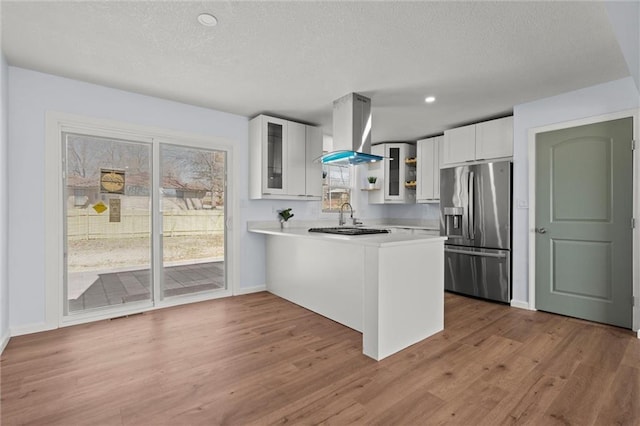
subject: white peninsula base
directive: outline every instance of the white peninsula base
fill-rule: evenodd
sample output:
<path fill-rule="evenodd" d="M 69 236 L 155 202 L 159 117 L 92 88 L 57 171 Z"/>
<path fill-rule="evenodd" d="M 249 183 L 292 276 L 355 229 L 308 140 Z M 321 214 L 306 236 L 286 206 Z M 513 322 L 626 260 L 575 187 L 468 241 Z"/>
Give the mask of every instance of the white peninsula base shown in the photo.
<path fill-rule="evenodd" d="M 355 237 L 312 235 L 303 230 L 265 231 L 251 230 L 266 234 L 267 288 L 270 292 L 363 333 L 363 353 L 372 358 L 380 360 L 428 337 L 442 330 L 444 326 L 444 238 L 429 236 L 361 236 Z"/>

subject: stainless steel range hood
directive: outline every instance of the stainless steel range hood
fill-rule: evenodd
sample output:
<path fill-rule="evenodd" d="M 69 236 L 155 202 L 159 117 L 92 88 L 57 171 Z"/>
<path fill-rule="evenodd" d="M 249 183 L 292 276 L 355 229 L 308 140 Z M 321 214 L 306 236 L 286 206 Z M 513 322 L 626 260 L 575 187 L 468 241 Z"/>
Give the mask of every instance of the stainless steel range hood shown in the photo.
<path fill-rule="evenodd" d="M 333 151 L 320 157 L 320 161 L 325 164 L 359 164 L 380 161 L 385 157 L 370 154 L 371 144 L 371 99 L 355 93 L 351 93 L 333 101 Z"/>

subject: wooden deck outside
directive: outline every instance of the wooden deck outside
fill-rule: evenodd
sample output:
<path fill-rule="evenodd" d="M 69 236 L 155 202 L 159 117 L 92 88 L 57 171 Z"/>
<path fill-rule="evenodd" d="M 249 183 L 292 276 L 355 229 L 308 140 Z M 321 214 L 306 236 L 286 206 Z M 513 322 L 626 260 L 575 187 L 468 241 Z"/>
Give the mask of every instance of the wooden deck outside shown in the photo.
<path fill-rule="evenodd" d="M 77 298 L 69 300 L 69 311 L 74 312 L 114 305 L 118 305 L 129 302 L 141 300 L 148 300 L 150 296 L 151 271 L 148 269 L 136 270 L 100 273 L 92 284 Z M 164 267 L 164 273 L 165 297 L 224 288 L 225 284 L 224 271 L 224 262 L 207 262 L 176 266 Z"/>

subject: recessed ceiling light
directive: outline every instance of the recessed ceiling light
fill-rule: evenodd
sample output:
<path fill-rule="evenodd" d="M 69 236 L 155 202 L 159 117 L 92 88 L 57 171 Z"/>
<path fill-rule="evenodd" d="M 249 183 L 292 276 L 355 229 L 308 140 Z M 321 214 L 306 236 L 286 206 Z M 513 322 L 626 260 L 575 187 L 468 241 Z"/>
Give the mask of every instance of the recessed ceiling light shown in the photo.
<path fill-rule="evenodd" d="M 425 102 L 427 103 L 431 103 L 435 102 L 436 98 L 433 96 L 429 96 L 425 98 Z"/>
<path fill-rule="evenodd" d="M 217 25 L 218 21 L 216 17 L 208 13 L 201 13 L 197 18 L 198 22 L 204 26 L 208 26 L 212 27 Z"/>

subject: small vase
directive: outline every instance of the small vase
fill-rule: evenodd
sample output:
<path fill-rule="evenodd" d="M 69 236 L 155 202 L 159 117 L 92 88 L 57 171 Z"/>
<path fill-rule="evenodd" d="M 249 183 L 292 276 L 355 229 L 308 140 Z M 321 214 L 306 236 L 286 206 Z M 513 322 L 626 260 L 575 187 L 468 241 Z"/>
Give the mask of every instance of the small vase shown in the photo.
<path fill-rule="evenodd" d="M 376 188 L 376 184 L 374 183 L 369 183 L 368 185 L 368 189 L 371 190 L 375 189 Z"/>
<path fill-rule="evenodd" d="M 289 224 L 288 221 L 282 221 L 281 224 L 281 229 L 287 229 L 289 228 Z"/>

